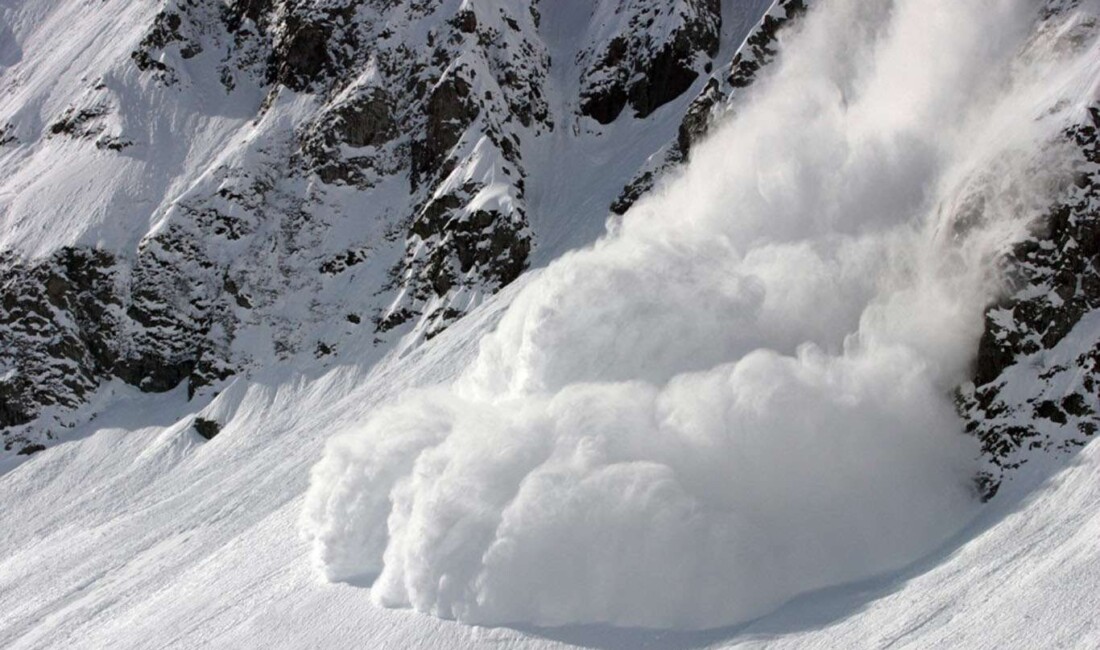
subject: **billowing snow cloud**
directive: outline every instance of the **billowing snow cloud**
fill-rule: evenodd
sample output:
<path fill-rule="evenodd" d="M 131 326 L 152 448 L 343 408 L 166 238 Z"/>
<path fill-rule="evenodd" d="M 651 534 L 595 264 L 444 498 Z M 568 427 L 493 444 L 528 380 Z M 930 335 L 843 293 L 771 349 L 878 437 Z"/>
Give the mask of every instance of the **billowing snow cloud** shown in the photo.
<path fill-rule="evenodd" d="M 593 247 L 564 256 L 521 291 L 493 333 L 484 337 L 476 363 L 452 385 L 410 394 L 375 413 L 361 430 L 334 438 L 314 473 L 303 519 L 322 570 L 331 580 L 371 580 L 376 601 L 476 623 L 606 623 L 628 626 L 695 628 L 735 623 L 765 613 L 796 594 L 901 567 L 940 545 L 973 515 L 976 445 L 963 434 L 953 409 L 952 388 L 965 379 L 981 327 L 983 307 L 996 292 L 995 259 L 1041 209 L 1042 190 L 1061 181 L 1042 153 L 1076 103 L 1058 103 L 1058 93 L 1073 91 L 1091 53 L 1060 43 L 1057 29 L 1035 34 L 1036 8 L 1024 0 L 831 0 L 809 15 L 770 79 L 695 155 L 683 173 L 633 210 Z"/>

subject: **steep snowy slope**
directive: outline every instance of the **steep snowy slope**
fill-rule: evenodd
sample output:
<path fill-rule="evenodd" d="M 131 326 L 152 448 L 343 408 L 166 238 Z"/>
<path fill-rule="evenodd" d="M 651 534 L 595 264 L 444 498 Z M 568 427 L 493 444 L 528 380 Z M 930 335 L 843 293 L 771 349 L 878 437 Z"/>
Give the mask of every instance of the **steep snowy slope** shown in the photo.
<path fill-rule="evenodd" d="M 798 594 L 899 568 L 933 549 L 961 528 L 1001 479 L 982 472 L 974 437 L 965 436 L 950 392 L 969 377 L 987 306 L 1005 290 L 996 266 L 1021 237 L 1043 250 L 1062 250 L 1069 236 L 1035 241 L 1062 221 L 1084 229 L 1095 216 L 1090 139 L 1066 137 L 1092 126 L 1098 72 L 1093 17 L 1083 13 L 1047 17 L 1025 2 L 926 9 L 916 2 L 876 7 L 838 1 L 810 14 L 771 78 L 701 145 L 667 186 L 635 205 L 608 238 L 558 259 L 521 291 L 462 376 L 436 390 L 410 392 L 374 412 L 358 431 L 333 439 L 314 474 L 305 515 L 319 565 L 330 580 L 371 583 L 375 601 L 472 623 L 604 624 L 680 629 L 718 627 L 760 616 Z M 1087 426 L 1096 414 L 1096 394 L 1052 382 L 1054 391 Z M 1092 435 L 1089 428 L 1065 426 L 1073 442 Z M 1043 283 L 1023 279 L 1027 291 L 1046 293 Z M 1035 382 L 1030 400 L 1049 399 Z"/>
<path fill-rule="evenodd" d="M 1098 348 L 1097 145 L 1100 5 L 1076 0 L 682 2 L 664 13 L 649 2 L 475 3 L 336 2 L 170 2 L 160 14 L 110 0 L 96 19 L 80 21 L 81 2 L 18 3 L 0 15 L 5 120 L 0 153 L 4 246 L 0 410 L 13 454 L 51 428 L 48 448 L 0 460 L 0 645 L 7 647 L 1014 647 L 1095 645 L 1097 496 Z M 598 236 L 610 205 L 626 212 L 596 244 L 562 255 Z M 68 34 L 69 58 L 39 43 L 51 31 Z M 68 70 L 77 50 L 95 51 L 86 73 Z M 50 209 L 54 188 L 79 204 Z"/>
<path fill-rule="evenodd" d="M 464 2 L 169 0 L 159 3 L 24 1 L 0 7 L 4 54 L 0 67 L 0 257 L 5 301 L 0 316 L 0 422 L 7 454 L 34 449 L 82 421 L 103 401 L 98 388 L 114 378 L 154 393 L 186 383 L 190 395 L 210 396 L 227 378 L 278 362 L 297 368 L 332 366 L 343 352 L 361 361 L 432 336 L 519 274 L 599 235 L 611 202 L 645 161 L 674 136 L 690 101 L 757 23 L 768 2 L 689 1 L 663 11 L 643 2 L 564 3 Z"/>
<path fill-rule="evenodd" d="M 928 558 L 898 574 L 806 596 L 749 625 L 704 632 L 652 632 L 594 627 L 551 629 L 470 627 L 402 610 L 376 607 L 365 587 L 321 581 L 308 561 L 309 545 L 298 535 L 298 520 L 309 469 L 330 431 L 354 428 L 378 402 L 419 381 L 431 382 L 457 372 L 475 352 L 467 342 L 495 319 L 487 313 L 440 336 L 432 346 L 403 361 L 401 371 L 382 367 L 368 380 L 345 368 L 316 381 L 287 377 L 230 389 L 210 414 L 227 419 L 226 429 L 207 443 L 190 430 L 186 403 L 183 394 L 137 395 L 102 417 L 95 435 L 42 452 L 0 481 L 0 545 L 0 644 L 10 648 L 185 647 L 559 648 L 848 647 L 1092 647 L 1099 639 L 1094 617 L 1100 585 L 1097 554 L 1100 447 L 1087 446 L 1068 467 L 1035 465 L 985 509 L 980 518 Z"/>

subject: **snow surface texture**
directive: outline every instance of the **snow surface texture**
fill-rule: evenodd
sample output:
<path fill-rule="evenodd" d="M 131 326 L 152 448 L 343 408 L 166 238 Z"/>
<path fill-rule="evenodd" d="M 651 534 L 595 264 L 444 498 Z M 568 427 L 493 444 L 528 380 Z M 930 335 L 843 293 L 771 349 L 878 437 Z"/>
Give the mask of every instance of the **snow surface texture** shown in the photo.
<path fill-rule="evenodd" d="M 468 369 L 450 386 L 413 392 L 373 413 L 362 430 L 333 439 L 313 473 L 302 521 L 321 569 L 331 579 L 371 584 L 374 601 L 474 623 L 584 624 L 679 628 L 716 627 L 760 616 L 800 593 L 900 568 L 938 547 L 974 516 L 975 445 L 961 433 L 950 391 L 966 378 L 986 306 L 999 289 L 994 262 L 1041 212 L 1050 189 L 1064 182 L 1055 137 L 1087 104 L 1095 88 L 1096 48 L 1064 43 L 1056 25 L 1037 30 L 1037 8 L 1019 0 L 873 2 L 834 0 L 811 12 L 776 69 L 742 110 L 695 151 L 684 173 L 638 205 L 595 246 L 563 257 L 523 287 Z"/>
<path fill-rule="evenodd" d="M 328 431 L 346 429 L 396 392 L 433 378 L 452 376 L 471 359 L 474 336 L 495 324 L 495 310 L 514 296 L 507 288 L 503 296 L 397 363 L 383 362 L 364 375 L 346 367 L 316 379 L 271 375 L 254 382 L 237 381 L 200 415 L 227 423 L 217 437 L 205 443 L 191 430 L 192 408 L 182 391 L 161 395 L 140 394 L 130 386 L 115 386 L 116 398 L 80 439 L 48 449 L 2 476 L 0 490 L 0 646 L 13 650 L 36 648 L 229 648 L 370 648 L 405 649 L 502 648 L 544 650 L 579 647 L 612 650 L 711 648 L 976 648 L 1097 647 L 1100 637 L 1095 614 L 1100 592 L 1100 508 L 1100 445 L 1087 446 L 1068 469 L 1058 456 L 1041 455 L 984 510 L 977 521 L 942 550 L 902 573 L 806 596 L 749 625 L 704 632 L 656 632 L 589 627 L 554 629 L 477 627 L 372 605 L 366 588 L 321 582 L 306 560 L 309 548 L 294 532 L 311 463 L 321 451 Z"/>
<path fill-rule="evenodd" d="M 815 648 L 1012 648 L 1099 647 L 1100 535 L 1100 447 L 1090 444 L 1067 469 L 1059 458 L 1041 453 L 959 535 L 911 567 L 875 579 L 806 595 L 747 625 L 702 632 L 645 631 L 586 626 L 555 629 L 470 627 L 404 610 L 372 607 L 370 591 L 355 585 L 322 583 L 306 560 L 310 545 L 295 534 L 310 469 L 330 434 L 360 427 L 373 410 L 399 393 L 428 382 L 448 381 L 474 361 L 477 343 L 524 286 L 542 275 L 528 275 L 427 344 L 375 363 L 359 348 L 342 349 L 340 366 L 327 371 L 265 367 L 250 378 L 238 377 L 212 401 L 187 401 L 183 391 L 151 396 L 115 381 L 106 387 L 93 423 L 75 427 L 65 441 L 22 462 L 0 459 L 0 646 L 6 648 L 496 648 L 539 649 L 574 647 L 617 649 L 722 647 Z M 953 196 L 944 209 L 965 213 L 987 192 L 1029 190 L 997 164 L 975 177 L 960 173 L 972 187 Z M 1091 79 L 1079 79 L 1069 58 L 1031 97 L 1037 106 L 1095 93 Z M 1090 37 L 1073 46 L 1057 28 L 1034 37 L 1032 53 L 1045 56 L 1045 48 L 1093 48 Z M 938 47 L 916 66 L 899 66 L 898 90 L 909 93 L 930 60 L 947 66 Z M 1065 345 L 1097 341 L 1097 320 L 1083 319 Z M 215 439 L 203 441 L 192 428 L 195 414 L 224 425 Z M 574 238 L 576 222 L 546 217 L 546 231 L 553 238 Z M 558 196 L 579 205 L 576 186 L 547 185 L 545 203 Z M 19 55 L 0 39 L 0 58 L 6 63 Z M 809 120 L 820 102 L 806 105 Z M 39 59 L 25 43 L 26 58 Z M 919 245 L 943 245 L 930 237 Z M 917 173 L 914 185 L 929 178 Z"/>

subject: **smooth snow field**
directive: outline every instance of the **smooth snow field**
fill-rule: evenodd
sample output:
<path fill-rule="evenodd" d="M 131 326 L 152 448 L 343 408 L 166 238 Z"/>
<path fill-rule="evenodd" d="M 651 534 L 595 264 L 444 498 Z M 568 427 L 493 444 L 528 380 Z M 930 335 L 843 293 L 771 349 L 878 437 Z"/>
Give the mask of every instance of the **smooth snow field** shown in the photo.
<path fill-rule="evenodd" d="M 984 506 L 971 484 L 980 460 L 954 413 L 952 389 L 966 379 L 987 304 L 1001 288 L 995 261 L 1043 209 L 1049 192 L 1068 178 L 1058 136 L 1098 94 L 1100 47 L 1072 36 L 1083 14 L 1039 31 L 1036 3 L 1023 0 L 824 0 L 784 42 L 784 54 L 747 101 L 693 152 L 690 163 L 594 242 L 529 273 L 435 339 L 368 365 L 346 349 L 338 368 L 309 375 L 279 368 L 236 379 L 209 404 L 187 403 L 184 389 L 158 396 L 111 386 L 111 405 L 65 442 L 0 471 L 0 648 L 604 648 L 1012 648 L 1100 646 L 1100 447 L 1092 444 L 1070 459 L 1038 459 Z M 225 424 L 209 442 L 191 428 L 196 415 Z"/>

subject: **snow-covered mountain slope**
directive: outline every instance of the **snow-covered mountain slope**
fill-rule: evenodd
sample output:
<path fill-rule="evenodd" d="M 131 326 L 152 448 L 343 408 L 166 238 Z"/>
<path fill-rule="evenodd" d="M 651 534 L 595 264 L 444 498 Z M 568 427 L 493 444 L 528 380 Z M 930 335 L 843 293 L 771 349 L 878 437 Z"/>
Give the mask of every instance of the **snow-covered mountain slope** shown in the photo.
<path fill-rule="evenodd" d="M 356 428 L 376 405 L 409 386 L 456 374 L 477 351 L 468 343 L 497 317 L 490 312 L 459 324 L 396 366 L 383 364 L 366 379 L 351 369 L 336 370 L 319 379 L 284 377 L 229 388 L 205 415 L 228 423 L 219 435 L 206 443 L 193 431 L 183 391 L 153 397 L 122 386 L 116 410 L 103 413 L 93 435 L 44 451 L 0 480 L 0 546 L 0 644 L 12 648 L 318 647 L 333 648 L 696 648 L 971 647 L 976 648 L 1093 647 L 1099 638 L 1094 615 L 1100 586 L 1097 552 L 1100 447 L 1088 446 L 1067 466 L 1053 456 L 1044 464 L 1033 463 L 962 532 L 923 560 L 893 575 L 807 595 L 748 625 L 701 632 L 658 632 L 600 627 L 528 628 L 466 626 L 404 610 L 377 607 L 364 586 L 321 581 L 309 560 L 310 546 L 299 534 L 298 521 L 309 470 L 331 432 Z"/>
<path fill-rule="evenodd" d="M 1096 33 L 1082 39 L 1076 27 L 1095 18 L 1083 13 L 1044 17 L 1022 2 L 929 9 L 916 2 L 869 8 L 862 2 L 834 2 L 808 16 L 771 77 L 694 152 L 687 166 L 664 187 L 638 203 L 606 239 L 556 260 L 519 293 L 468 369 L 450 385 L 409 394 L 375 411 L 359 430 L 333 439 L 314 474 L 304 517 L 321 568 L 332 581 L 369 582 L 376 601 L 471 623 L 602 624 L 680 629 L 717 627 L 750 620 L 798 594 L 900 568 L 934 549 L 963 526 L 1000 477 L 981 475 L 975 438 L 964 436 L 951 391 L 969 376 L 986 309 L 1005 288 L 995 266 L 1031 228 L 1092 220 L 1090 147 L 1086 140 L 1066 135 L 1090 128 L 1099 74 Z M 1097 397 L 1091 390 L 1072 398 L 1060 387 L 1075 416 L 1091 421 Z M 1058 249 L 1069 238 L 1055 233 L 1040 249 Z M 1024 279 L 1031 293 L 1044 290 L 1040 282 Z"/>
<path fill-rule="evenodd" d="M 362 361 L 429 338 L 525 270 L 599 236 L 610 205 L 634 173 L 676 133 L 689 103 L 759 22 L 766 0 L 685 2 L 664 12 L 646 2 L 464 2 L 173 0 L 156 3 L 27 0 L 0 7 L 4 54 L 0 64 L 0 251 L 4 297 L 0 359 L 0 421 L 8 454 L 46 444 L 92 413 L 100 386 L 114 379 L 157 393 L 187 382 L 189 393 L 209 396 L 229 377 L 277 362 L 300 368 L 333 366 L 342 355 Z"/>
<path fill-rule="evenodd" d="M 15 647 L 1011 647 L 1095 645 L 1095 537 L 1097 392 L 1096 155 L 1100 5 L 1082 0 L 685 1 L 660 9 L 650 2 L 170 2 L 155 8 L 128 3 L 56 1 L 2 7 L 0 52 L 3 281 L 0 416 L 10 450 L 0 463 L 0 645 Z"/>

